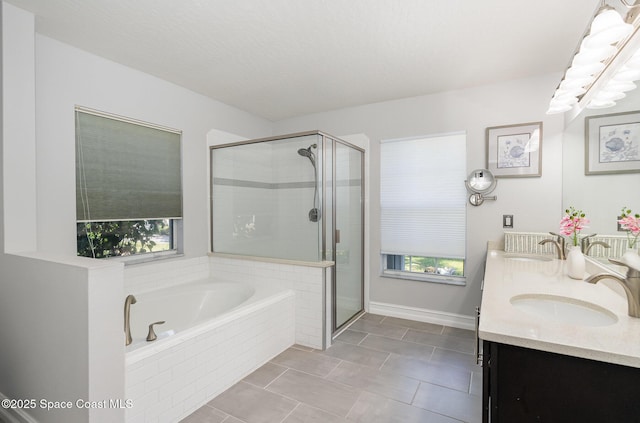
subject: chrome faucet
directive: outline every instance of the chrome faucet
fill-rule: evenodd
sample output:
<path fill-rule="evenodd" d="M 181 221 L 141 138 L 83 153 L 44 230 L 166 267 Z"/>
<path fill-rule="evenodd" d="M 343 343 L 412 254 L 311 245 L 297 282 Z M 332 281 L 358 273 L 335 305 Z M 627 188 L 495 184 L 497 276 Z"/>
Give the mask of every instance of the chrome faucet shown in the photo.
<path fill-rule="evenodd" d="M 613 259 L 609 259 L 610 262 L 619 265 L 624 266 L 628 268 L 626 278 L 623 278 L 616 275 L 604 273 L 597 274 L 590 276 L 585 281 L 594 284 L 603 279 L 611 279 L 616 281 L 622 285 L 627 296 L 628 306 L 628 315 L 632 317 L 640 318 L 640 269 L 635 268 L 624 262 Z"/>
<path fill-rule="evenodd" d="M 132 337 L 130 327 L 130 306 L 138 301 L 136 299 L 133 295 L 128 295 L 125 300 L 124 307 L 124 330 L 126 338 L 125 345 L 128 345 L 132 343 Z"/>
<path fill-rule="evenodd" d="M 565 239 L 561 235 L 551 232 L 548 233 L 556 237 L 556 240 L 552 239 L 547 239 L 549 238 L 543 240 L 538 243 L 540 245 L 544 245 L 551 242 L 555 245 L 557 252 L 557 258 L 561 260 L 566 260 L 565 249 Z"/>

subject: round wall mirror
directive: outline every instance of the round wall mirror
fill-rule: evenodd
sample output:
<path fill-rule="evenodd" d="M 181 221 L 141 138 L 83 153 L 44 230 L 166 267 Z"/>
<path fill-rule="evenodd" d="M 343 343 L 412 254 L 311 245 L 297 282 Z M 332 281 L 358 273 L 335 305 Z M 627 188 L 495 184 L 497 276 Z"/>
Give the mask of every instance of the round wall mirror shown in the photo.
<path fill-rule="evenodd" d="M 496 183 L 496 179 L 490 171 L 486 169 L 476 169 L 469 174 L 467 181 L 465 181 L 468 190 L 474 193 L 483 194 L 487 194 L 491 192 L 495 189 Z"/>

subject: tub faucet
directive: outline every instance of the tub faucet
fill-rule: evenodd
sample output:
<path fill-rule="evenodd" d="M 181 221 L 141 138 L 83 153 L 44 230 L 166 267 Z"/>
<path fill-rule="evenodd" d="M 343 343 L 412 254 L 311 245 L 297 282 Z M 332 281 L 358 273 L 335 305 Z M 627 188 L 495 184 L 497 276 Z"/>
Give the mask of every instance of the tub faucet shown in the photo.
<path fill-rule="evenodd" d="M 551 232 L 548 233 L 556 237 L 556 240 L 552 239 L 547 239 L 549 238 L 543 240 L 538 243 L 540 245 L 544 245 L 548 243 L 552 243 L 555 245 L 557 252 L 557 258 L 561 260 L 566 260 L 565 249 L 565 239 L 561 235 Z"/>
<path fill-rule="evenodd" d="M 584 281 L 594 284 L 603 279 L 611 279 L 616 281 L 622 285 L 627 296 L 628 306 L 628 315 L 632 317 L 640 318 L 640 269 L 633 267 L 633 265 L 614 259 L 609 259 L 610 262 L 619 265 L 624 266 L 628 268 L 626 278 L 623 278 L 616 275 L 604 273 L 596 274 L 589 277 Z"/>
<path fill-rule="evenodd" d="M 128 345 L 132 343 L 132 337 L 130 327 L 130 306 L 137 302 L 136 298 L 131 294 L 126 297 L 124 305 L 124 330 L 126 338 L 125 345 Z"/>

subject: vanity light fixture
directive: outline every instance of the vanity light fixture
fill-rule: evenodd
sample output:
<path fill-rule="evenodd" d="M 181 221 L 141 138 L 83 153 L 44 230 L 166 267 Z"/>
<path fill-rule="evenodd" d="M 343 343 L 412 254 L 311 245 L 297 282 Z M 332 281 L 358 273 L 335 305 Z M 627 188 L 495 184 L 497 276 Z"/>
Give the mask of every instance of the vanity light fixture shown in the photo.
<path fill-rule="evenodd" d="M 617 100 L 625 97 L 625 93 L 636 88 L 634 81 L 640 80 L 640 22 L 638 15 L 640 0 L 635 0 L 634 4 L 630 4 L 625 0 L 619 0 L 629 10 L 624 19 L 616 9 L 603 2 L 594 17 L 573 58 L 551 100 L 547 114 L 564 113 L 577 107 L 580 111 L 585 107 L 593 109 L 615 106 Z"/>

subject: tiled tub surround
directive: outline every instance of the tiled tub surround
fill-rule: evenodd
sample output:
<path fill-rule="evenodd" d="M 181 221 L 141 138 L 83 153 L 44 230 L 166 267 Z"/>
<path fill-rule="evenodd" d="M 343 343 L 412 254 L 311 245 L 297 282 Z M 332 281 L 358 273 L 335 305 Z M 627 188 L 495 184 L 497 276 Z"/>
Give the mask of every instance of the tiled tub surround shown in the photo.
<path fill-rule="evenodd" d="M 331 293 L 331 274 L 333 262 L 324 262 L 301 264 L 281 260 L 261 259 L 257 258 L 253 260 L 240 257 L 220 254 L 211 254 L 211 275 L 217 280 L 235 282 L 247 282 L 285 289 L 289 289 L 295 292 L 295 340 L 296 344 L 318 349 L 324 349 L 330 345 L 331 341 L 330 303 Z"/>
<path fill-rule="evenodd" d="M 132 401 L 133 407 L 125 411 L 126 422 L 172 422 L 186 416 L 294 343 L 294 293 L 289 290 L 276 289 L 252 300 L 212 320 L 138 348 L 126 353 L 126 366 L 125 389 L 126 398 Z"/>
<path fill-rule="evenodd" d="M 127 268 L 125 275 L 126 293 L 141 294 L 164 288 L 175 289 L 207 277 L 214 281 L 247 284 L 255 287 L 257 292 L 270 294 L 260 296 L 211 321 L 144 346 L 132 345 L 126 355 L 126 398 L 133 401 L 134 407 L 126 411 L 126 422 L 167 422 L 176 421 L 190 413 L 295 343 L 312 348 L 323 349 L 332 343 L 325 298 L 330 298 L 331 263 L 311 263 L 307 266 L 294 263 L 264 261 L 212 255 L 204 258 L 171 260 L 154 265 L 144 264 Z"/>
<path fill-rule="evenodd" d="M 495 342 L 588 359 L 640 368 L 640 319 L 627 316 L 627 298 L 606 280 L 593 285 L 581 280 L 574 280 L 567 276 L 566 261 L 554 259 L 547 261 L 524 261 L 509 259 L 509 254 L 499 250 L 489 250 L 487 255 L 479 330 L 480 338 Z M 556 295 L 580 300 L 600 306 L 615 314 L 617 322 L 607 326 L 592 327 L 555 320 L 550 320 L 520 311 L 511 304 L 511 298 L 524 294 Z M 588 263 L 587 273 L 600 272 Z"/>

